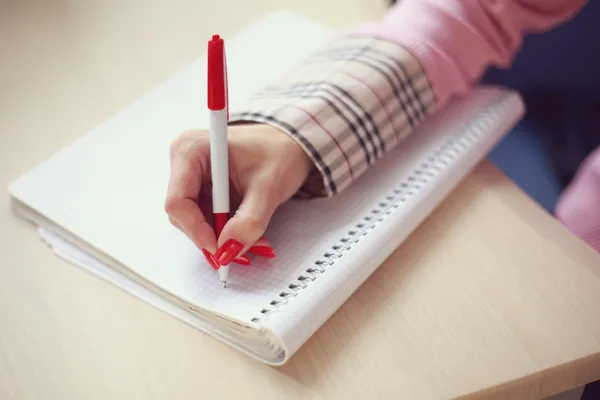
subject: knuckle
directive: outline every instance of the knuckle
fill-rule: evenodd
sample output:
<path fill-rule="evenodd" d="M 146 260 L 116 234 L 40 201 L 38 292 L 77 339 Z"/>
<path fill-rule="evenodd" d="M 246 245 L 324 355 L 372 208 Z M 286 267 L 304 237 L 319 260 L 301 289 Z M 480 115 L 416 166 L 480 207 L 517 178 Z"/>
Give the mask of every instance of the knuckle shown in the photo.
<path fill-rule="evenodd" d="M 190 133 L 188 132 L 183 132 L 174 139 L 171 143 L 170 148 L 170 152 L 172 156 L 180 151 L 180 149 L 184 147 L 184 145 L 188 143 L 190 139 L 189 140 Z"/>
<path fill-rule="evenodd" d="M 205 142 L 208 136 L 204 130 L 187 130 L 178 135 L 172 142 L 170 147 L 170 151 L 171 157 L 176 155 L 188 153 L 194 149 L 196 144 L 201 144 Z"/>
<path fill-rule="evenodd" d="M 173 217 L 169 216 L 168 220 L 169 220 L 170 223 L 174 226 L 178 228 L 180 228 L 179 224 L 178 223 Z"/>
<path fill-rule="evenodd" d="M 164 205 L 164 209 L 167 214 L 172 218 L 177 212 L 180 207 L 181 203 L 181 200 L 173 196 L 168 195 L 166 199 Z"/>

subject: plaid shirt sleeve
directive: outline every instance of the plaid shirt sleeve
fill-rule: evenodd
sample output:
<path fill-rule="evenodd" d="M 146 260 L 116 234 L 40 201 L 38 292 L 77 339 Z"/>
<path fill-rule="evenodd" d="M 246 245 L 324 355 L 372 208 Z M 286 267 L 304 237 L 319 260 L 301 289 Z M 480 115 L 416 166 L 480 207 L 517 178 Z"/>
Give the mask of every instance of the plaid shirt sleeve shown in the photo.
<path fill-rule="evenodd" d="M 340 38 L 312 55 L 286 76 L 264 88 L 250 98 L 242 108 L 231 113 L 230 123 L 249 122 L 263 123 L 276 127 L 294 139 L 304 150 L 314 163 L 315 169 L 297 196 L 333 196 L 348 186 L 396 144 L 412 132 L 433 108 L 435 101 L 432 89 L 421 67 L 415 58 L 402 47 L 385 40 L 369 37 Z"/>

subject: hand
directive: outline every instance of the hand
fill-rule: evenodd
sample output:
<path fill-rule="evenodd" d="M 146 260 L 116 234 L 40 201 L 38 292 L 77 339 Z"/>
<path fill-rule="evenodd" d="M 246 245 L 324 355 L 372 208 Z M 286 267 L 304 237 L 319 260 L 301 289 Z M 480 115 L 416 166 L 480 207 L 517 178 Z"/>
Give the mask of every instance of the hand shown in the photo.
<path fill-rule="evenodd" d="M 237 209 L 217 240 L 212 224 L 212 207 L 209 132 L 205 130 L 184 131 L 171 145 L 171 172 L 165 204 L 165 209 L 172 224 L 186 234 L 205 255 L 215 269 L 214 260 L 223 266 L 234 260 L 243 264 L 249 262 L 243 255 L 247 250 L 267 256 L 275 256 L 269 243 L 263 236 L 271 218 L 278 206 L 294 195 L 307 178 L 313 164 L 301 147 L 284 133 L 268 125 L 253 124 L 231 126 L 228 131 L 231 210 Z"/>

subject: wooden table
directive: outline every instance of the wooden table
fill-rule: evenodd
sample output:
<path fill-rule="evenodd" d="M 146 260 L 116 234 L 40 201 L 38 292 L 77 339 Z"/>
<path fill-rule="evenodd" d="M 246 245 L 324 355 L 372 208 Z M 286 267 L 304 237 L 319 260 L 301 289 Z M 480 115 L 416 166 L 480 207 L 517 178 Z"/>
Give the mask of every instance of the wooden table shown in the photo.
<path fill-rule="evenodd" d="M 544 397 L 600 378 L 600 256 L 570 234 L 486 162 L 473 173 L 436 212 L 317 333 L 284 368 L 276 369 L 259 364 L 87 273 L 58 259 L 42 243 L 33 229 L 10 212 L 8 196 L 0 196 L 0 399 L 140 399 L 250 398 L 254 399 L 345 398 L 440 399 L 463 396 L 524 399 Z M 280 5 L 340 28 L 380 16 L 386 6 L 368 0 L 238 1 L 159 1 L 41 0 L 0 2 L 0 182 L 4 185 L 123 107 L 202 52 L 198 43 L 215 30 L 228 35 Z"/>

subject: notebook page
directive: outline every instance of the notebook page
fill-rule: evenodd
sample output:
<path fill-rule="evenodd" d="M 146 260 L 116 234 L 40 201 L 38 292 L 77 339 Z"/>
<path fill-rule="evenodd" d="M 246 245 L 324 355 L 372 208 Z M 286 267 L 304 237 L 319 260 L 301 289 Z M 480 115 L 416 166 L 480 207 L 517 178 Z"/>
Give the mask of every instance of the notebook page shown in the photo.
<path fill-rule="evenodd" d="M 45 242 L 49 244 L 58 256 L 66 261 L 87 271 L 106 281 L 110 282 L 125 291 L 150 304 L 158 309 L 207 334 L 218 340 L 226 342 L 231 346 L 253 357 L 258 358 L 264 361 L 265 357 L 256 353 L 256 349 L 249 342 L 244 329 L 236 329 L 238 336 L 235 331 L 226 327 L 216 327 L 188 309 L 172 302 L 165 298 L 158 295 L 151 290 L 129 279 L 98 259 L 70 244 L 60 237 L 42 227 L 39 232 Z M 240 339 L 239 332 L 243 332 Z"/>
<path fill-rule="evenodd" d="M 325 240 L 329 247 L 315 257 L 312 263 L 304 268 L 318 268 L 314 261 L 320 260 L 324 272 L 305 272 L 296 267 L 295 271 L 305 279 L 287 281 L 300 286 L 294 289 L 284 288 L 288 294 L 275 297 L 276 305 L 270 306 L 266 303 L 264 313 L 257 314 L 257 322 L 277 333 L 286 345 L 287 357 L 295 352 L 399 245 L 459 182 L 487 153 L 500 138 L 520 119 L 524 110 L 522 99 L 515 93 L 496 88 L 481 87 L 469 97 L 452 105 L 446 110 L 430 119 L 419 128 L 400 146 L 391 152 L 351 187 L 337 197 L 315 207 L 307 203 L 301 206 L 288 204 L 275 221 L 274 234 L 285 235 L 285 228 L 290 221 L 295 221 L 300 229 L 299 236 L 313 242 Z M 326 228 L 337 223 L 351 229 L 354 233 L 337 231 L 333 234 L 315 232 L 315 226 Z"/>

